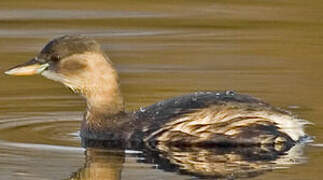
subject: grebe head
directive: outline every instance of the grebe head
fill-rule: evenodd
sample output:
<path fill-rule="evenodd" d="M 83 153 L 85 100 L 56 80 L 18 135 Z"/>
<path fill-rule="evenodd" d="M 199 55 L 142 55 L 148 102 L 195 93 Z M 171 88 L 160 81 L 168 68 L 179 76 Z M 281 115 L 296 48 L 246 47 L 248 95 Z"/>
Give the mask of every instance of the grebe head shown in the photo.
<path fill-rule="evenodd" d="M 84 36 L 78 35 L 65 35 L 51 40 L 40 52 L 36 57 L 25 63 L 14 67 L 5 72 L 6 74 L 19 76 L 28 75 L 40 74 L 46 78 L 60 82 L 74 91 L 84 96 L 87 100 L 88 108 L 92 110 L 94 106 L 97 111 L 105 109 L 109 109 L 113 111 L 119 111 L 123 109 L 123 101 L 119 89 L 117 73 L 113 67 L 111 62 L 101 49 L 100 45 L 94 40 Z"/>

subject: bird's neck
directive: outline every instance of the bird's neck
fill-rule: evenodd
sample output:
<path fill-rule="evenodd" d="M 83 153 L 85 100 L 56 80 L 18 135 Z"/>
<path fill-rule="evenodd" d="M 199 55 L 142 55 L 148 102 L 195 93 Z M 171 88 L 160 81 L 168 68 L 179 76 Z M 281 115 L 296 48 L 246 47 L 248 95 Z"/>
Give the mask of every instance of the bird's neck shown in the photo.
<path fill-rule="evenodd" d="M 92 61 L 93 64 L 89 64 L 88 71 L 91 73 L 86 74 L 86 78 L 82 77 L 86 80 L 80 92 L 85 97 L 87 105 L 87 110 L 83 121 L 81 127 L 81 136 L 92 139 L 98 139 L 106 136 L 107 131 L 111 131 L 119 128 L 126 119 L 126 114 L 124 111 L 124 104 L 122 96 L 120 91 L 117 74 L 115 70 L 109 62 L 105 61 L 96 61 L 98 62 Z M 124 139 L 120 136 L 116 137 L 118 139 Z"/>
<path fill-rule="evenodd" d="M 100 82 L 101 81 L 97 79 L 92 82 L 94 85 L 90 88 L 91 90 L 88 89 L 83 95 L 86 99 L 87 106 L 87 110 L 88 114 L 89 114 L 96 115 L 94 114 L 101 115 L 110 116 L 124 111 L 124 105 L 123 98 L 120 91 L 118 83 L 116 79 L 109 79 L 108 81 L 104 81 Z"/>
<path fill-rule="evenodd" d="M 110 80 L 107 87 L 107 83 L 105 80 L 102 86 L 94 91 L 88 91 L 84 95 L 86 99 L 87 105 L 87 110 L 81 126 L 81 136 L 85 138 L 92 139 L 124 140 L 125 139 L 124 135 L 118 131 L 124 126 L 124 122 L 128 122 L 127 115 L 124 111 L 124 106 L 123 99 L 120 92 L 117 81 Z"/>
<path fill-rule="evenodd" d="M 98 115 L 111 116 L 116 115 L 124 111 L 124 103 L 119 86 L 118 78 L 117 74 L 112 65 L 108 64 L 107 63 L 106 67 L 97 67 L 94 76 L 90 78 L 86 85 L 82 94 L 86 98 L 87 106 L 87 112 L 89 116 Z"/>

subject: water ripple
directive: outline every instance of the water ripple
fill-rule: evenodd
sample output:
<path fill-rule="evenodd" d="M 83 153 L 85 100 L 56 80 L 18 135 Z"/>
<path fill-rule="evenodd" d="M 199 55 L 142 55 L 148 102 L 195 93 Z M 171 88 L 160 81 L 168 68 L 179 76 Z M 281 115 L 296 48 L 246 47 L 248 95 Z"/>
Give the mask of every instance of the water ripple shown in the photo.
<path fill-rule="evenodd" d="M 58 112 L 54 113 L 46 113 L 42 115 L 35 116 L 31 115 L 30 116 L 26 115 L 19 117 L 7 117 L 7 119 L 0 120 L 0 139 L 7 145 L 21 147 L 30 147 L 34 148 L 36 147 L 43 148 L 66 149 L 78 147 L 80 143 L 80 139 L 78 134 L 80 117 L 80 113 L 70 112 Z"/>

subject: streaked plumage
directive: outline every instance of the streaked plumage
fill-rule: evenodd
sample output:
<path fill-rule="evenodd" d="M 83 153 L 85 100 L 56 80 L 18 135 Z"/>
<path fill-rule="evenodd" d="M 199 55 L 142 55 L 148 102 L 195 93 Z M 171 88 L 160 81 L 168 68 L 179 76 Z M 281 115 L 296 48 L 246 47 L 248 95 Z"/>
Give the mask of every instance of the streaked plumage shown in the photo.
<path fill-rule="evenodd" d="M 280 144 L 293 144 L 306 136 L 303 130 L 303 126 L 308 122 L 297 118 L 288 112 L 274 107 L 260 100 L 250 96 L 240 94 L 230 91 L 225 91 L 221 92 L 199 92 L 170 99 L 156 104 L 136 112 L 136 118 L 145 122 L 154 122 L 156 123 L 145 125 L 140 125 L 143 129 L 145 141 L 159 141 L 176 144 L 188 145 L 192 143 L 202 145 L 214 144 L 230 146 L 235 145 Z"/>

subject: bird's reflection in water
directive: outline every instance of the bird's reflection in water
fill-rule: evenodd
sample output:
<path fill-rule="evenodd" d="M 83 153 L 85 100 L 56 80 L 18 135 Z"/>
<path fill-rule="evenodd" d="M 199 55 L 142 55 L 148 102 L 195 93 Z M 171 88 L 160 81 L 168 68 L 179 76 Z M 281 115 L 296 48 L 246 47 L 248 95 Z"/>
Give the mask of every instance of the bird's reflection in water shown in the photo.
<path fill-rule="evenodd" d="M 87 148 L 85 152 L 85 162 L 84 167 L 80 168 L 77 172 L 73 173 L 71 177 L 68 179 L 75 180 L 116 180 L 121 179 L 121 174 L 124 161 L 125 157 L 125 154 L 123 149 L 103 149 L 101 145 L 100 148 Z"/>
<path fill-rule="evenodd" d="M 277 151 L 276 149 L 268 147 L 246 147 L 224 148 L 216 147 L 218 148 L 202 148 L 198 147 L 182 148 L 178 148 L 166 146 L 159 146 L 159 156 L 146 156 L 152 158 L 153 162 L 157 163 L 161 169 L 168 169 L 170 163 L 175 168 L 172 170 L 175 170 L 181 174 L 187 174 L 200 177 L 236 178 L 237 177 L 253 177 L 261 174 L 269 170 L 280 168 L 287 168 L 289 165 L 302 163 L 306 160 L 303 156 L 303 145 L 299 144 L 287 150 Z"/>
<path fill-rule="evenodd" d="M 142 146 L 132 148 L 138 150 L 139 147 L 142 153 L 138 154 L 138 163 L 148 163 L 153 165 L 151 166 L 165 171 L 205 178 L 230 178 L 253 177 L 258 176 L 268 171 L 280 168 L 287 168 L 294 164 L 305 163 L 305 158 L 303 155 L 303 150 L 304 144 L 298 144 L 288 149 L 273 147 L 247 147 L 225 148 L 218 147 L 214 148 L 188 147 L 177 147 L 160 144 L 153 148 L 149 147 L 145 148 Z M 84 167 L 72 175 L 71 179 L 107 179 L 112 180 L 121 179 L 121 174 L 123 165 L 125 158 L 125 154 L 123 148 L 114 148 L 117 146 L 104 142 L 91 142 L 88 146 L 86 153 L 86 161 Z"/>

